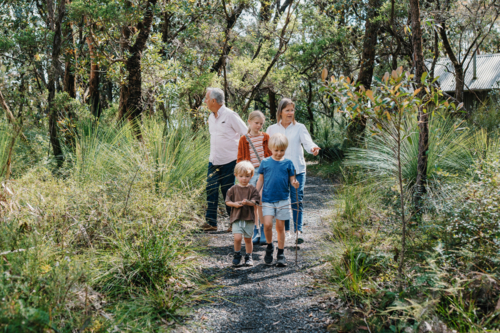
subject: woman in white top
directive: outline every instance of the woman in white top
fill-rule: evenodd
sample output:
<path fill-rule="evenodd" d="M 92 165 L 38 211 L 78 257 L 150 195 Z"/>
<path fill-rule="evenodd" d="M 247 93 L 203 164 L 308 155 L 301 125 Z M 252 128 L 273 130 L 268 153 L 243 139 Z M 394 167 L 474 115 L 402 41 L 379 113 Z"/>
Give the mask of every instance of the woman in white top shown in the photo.
<path fill-rule="evenodd" d="M 297 173 L 296 179 L 300 184 L 298 191 L 299 211 L 296 210 L 297 197 L 294 187 L 290 187 L 290 196 L 293 210 L 294 226 L 295 231 L 302 233 L 303 219 L 303 195 L 306 178 L 306 163 L 304 157 L 304 149 L 309 153 L 315 156 L 319 153 L 320 148 L 314 143 L 306 127 L 302 124 L 297 122 L 294 117 L 295 109 L 295 104 L 290 98 L 283 98 L 279 104 L 277 112 L 277 124 L 272 125 L 267 129 L 267 133 L 271 136 L 277 133 L 282 133 L 287 137 L 289 144 L 285 154 L 285 158 L 290 159 L 293 163 Z M 285 223 L 285 229 L 288 236 L 290 229 L 290 222 L 288 219 Z M 300 238 L 300 242 L 304 241 Z"/>

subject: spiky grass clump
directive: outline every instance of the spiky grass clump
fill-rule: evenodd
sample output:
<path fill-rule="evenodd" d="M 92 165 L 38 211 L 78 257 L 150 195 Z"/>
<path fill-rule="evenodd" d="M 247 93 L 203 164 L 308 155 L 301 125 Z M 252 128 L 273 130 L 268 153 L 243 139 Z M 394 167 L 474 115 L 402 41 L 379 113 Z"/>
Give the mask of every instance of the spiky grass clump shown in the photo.
<path fill-rule="evenodd" d="M 90 329 L 95 332 L 117 329 L 124 331 L 159 331 L 166 318 L 173 318 L 178 310 L 197 297 L 197 284 L 200 279 L 192 233 L 195 227 L 196 216 L 201 210 L 201 194 L 208 150 L 208 145 L 203 133 L 194 133 L 188 128 L 182 126 L 167 128 L 151 120 L 143 125 L 143 142 L 136 140 L 132 128 L 85 124 L 79 124 L 75 138 L 74 155 L 69 148 L 63 177 L 56 176 L 42 164 L 34 166 L 15 181 L 4 182 L 0 197 L 0 251 L 3 259 L 0 268 L 0 328 L 8 332 L 53 330 L 68 331 Z"/>
<path fill-rule="evenodd" d="M 433 117 L 429 124 L 429 141 L 427 178 L 437 180 L 442 174 L 465 175 L 469 172 L 470 166 L 478 156 L 477 152 L 486 148 L 486 133 L 481 130 L 477 131 L 469 127 L 462 121 L 451 118 Z M 368 175 L 379 181 L 387 183 L 394 183 L 397 167 L 397 163 L 395 151 L 396 143 L 390 135 L 382 134 L 366 137 L 366 148 L 353 148 L 348 152 L 348 156 L 345 164 L 359 167 L 367 171 Z M 402 141 L 401 151 L 403 179 L 409 189 L 414 185 L 417 175 L 418 139 L 419 135 L 416 117 L 412 117 L 405 123 L 403 131 L 407 139 Z"/>

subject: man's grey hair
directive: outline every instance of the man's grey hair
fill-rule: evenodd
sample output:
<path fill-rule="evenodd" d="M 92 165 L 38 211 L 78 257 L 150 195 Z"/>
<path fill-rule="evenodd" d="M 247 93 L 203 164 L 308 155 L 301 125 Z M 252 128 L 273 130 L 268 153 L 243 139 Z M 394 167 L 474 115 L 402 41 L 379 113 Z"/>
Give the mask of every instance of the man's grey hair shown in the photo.
<path fill-rule="evenodd" d="M 219 105 L 223 105 L 225 100 L 224 90 L 223 92 L 223 90 L 219 88 L 215 88 L 209 87 L 207 90 L 210 99 L 215 99 L 216 101 Z"/>

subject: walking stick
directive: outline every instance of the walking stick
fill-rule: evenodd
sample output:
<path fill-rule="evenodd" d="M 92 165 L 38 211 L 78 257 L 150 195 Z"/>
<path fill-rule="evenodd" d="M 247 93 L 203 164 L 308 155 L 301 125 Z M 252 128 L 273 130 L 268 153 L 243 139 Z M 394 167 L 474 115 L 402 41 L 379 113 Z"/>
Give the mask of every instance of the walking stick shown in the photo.
<path fill-rule="evenodd" d="M 297 226 L 299 215 L 299 205 L 298 194 L 298 190 L 299 189 L 295 188 L 296 196 L 297 215 L 297 217 L 296 219 L 294 219 L 295 224 L 296 242 L 295 241 L 296 249 L 296 259 L 295 257 L 296 266 L 298 266 L 298 224 Z M 295 179 L 296 181 L 296 172 L 294 169 L 294 173 Z M 293 213 L 293 210 L 292 211 Z"/>

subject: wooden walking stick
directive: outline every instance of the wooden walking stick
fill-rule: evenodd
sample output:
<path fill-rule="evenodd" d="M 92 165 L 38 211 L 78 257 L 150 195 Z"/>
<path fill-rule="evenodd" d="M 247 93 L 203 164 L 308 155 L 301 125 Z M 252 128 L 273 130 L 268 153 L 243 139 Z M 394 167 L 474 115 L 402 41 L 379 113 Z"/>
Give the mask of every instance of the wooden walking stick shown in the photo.
<path fill-rule="evenodd" d="M 295 188 L 296 196 L 297 215 L 297 217 L 298 218 L 294 219 L 295 224 L 296 242 L 295 241 L 296 249 L 296 266 L 298 266 L 298 224 L 297 226 L 299 215 L 299 206 L 298 193 L 298 189 L 294 187 Z M 295 179 L 296 181 L 296 172 L 294 169 L 294 173 Z M 292 214 L 292 219 L 293 217 L 293 213 Z M 293 208 L 292 211 L 293 212 Z"/>

